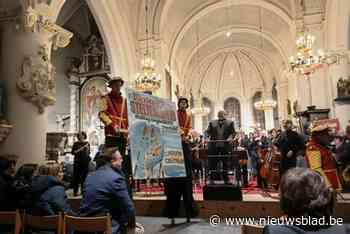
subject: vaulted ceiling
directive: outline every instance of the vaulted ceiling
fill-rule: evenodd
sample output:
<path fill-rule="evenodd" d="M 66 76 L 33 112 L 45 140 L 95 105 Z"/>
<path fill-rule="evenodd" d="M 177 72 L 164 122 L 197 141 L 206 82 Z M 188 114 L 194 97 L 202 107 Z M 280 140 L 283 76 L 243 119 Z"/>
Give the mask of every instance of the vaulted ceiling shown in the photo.
<path fill-rule="evenodd" d="M 218 90 L 225 89 L 242 96 L 252 96 L 254 92 L 250 92 L 253 86 L 262 89 L 264 85 L 270 87 L 281 79 L 279 75 L 280 71 L 287 68 L 288 58 L 295 50 L 296 20 L 306 13 L 312 14 L 324 12 L 326 0 L 199 0 L 145 0 L 138 2 L 138 7 L 131 7 L 133 14 L 138 15 L 138 22 L 133 31 L 139 40 L 145 40 L 145 4 L 148 3 L 150 13 L 149 24 L 153 38 L 160 41 L 168 51 L 165 57 L 170 68 L 176 71 L 181 82 L 188 89 L 201 89 L 203 93 L 214 94 L 219 98 Z M 227 77 L 227 73 L 234 74 Z M 134 4 L 136 0 L 130 0 Z"/>

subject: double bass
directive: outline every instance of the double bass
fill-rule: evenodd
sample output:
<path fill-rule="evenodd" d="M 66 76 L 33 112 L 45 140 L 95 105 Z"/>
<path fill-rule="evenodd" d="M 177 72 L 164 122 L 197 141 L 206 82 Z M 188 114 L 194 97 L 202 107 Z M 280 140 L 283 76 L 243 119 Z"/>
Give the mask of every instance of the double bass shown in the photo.
<path fill-rule="evenodd" d="M 279 170 L 280 165 L 281 155 L 280 153 L 274 145 L 271 149 L 266 149 L 260 150 L 260 156 L 262 161 L 262 165 L 259 171 L 260 175 L 267 183 L 268 187 L 272 187 L 276 188 L 279 184 L 280 180 L 280 168 Z"/>

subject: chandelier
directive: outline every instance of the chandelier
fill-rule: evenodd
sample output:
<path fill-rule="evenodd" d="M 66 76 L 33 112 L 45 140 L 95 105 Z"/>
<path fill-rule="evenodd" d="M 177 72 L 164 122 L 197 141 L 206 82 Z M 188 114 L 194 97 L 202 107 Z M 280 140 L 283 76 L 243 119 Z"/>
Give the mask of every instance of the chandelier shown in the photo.
<path fill-rule="evenodd" d="M 315 41 L 315 36 L 308 33 L 302 32 L 300 36 L 297 38 L 296 43 L 297 51 L 298 51 L 296 56 L 290 56 L 289 62 L 291 66 L 291 70 L 300 74 L 307 76 L 314 73 L 318 69 L 329 63 L 327 63 L 327 57 L 323 51 L 323 50 L 319 49 L 315 55 L 313 49 L 313 45 Z"/>
<path fill-rule="evenodd" d="M 135 86 L 136 90 L 138 90 L 144 92 L 153 92 L 159 89 L 161 85 L 161 80 L 160 78 L 155 71 L 154 64 L 155 66 L 155 61 L 149 56 L 146 54 L 144 58 L 141 62 L 142 68 L 142 72 L 136 74 Z"/>
<path fill-rule="evenodd" d="M 161 85 L 161 79 L 159 75 L 155 72 L 155 62 L 152 58 L 149 52 L 149 38 L 148 31 L 149 33 L 148 26 L 148 5 L 147 0 L 145 6 L 146 28 L 146 51 L 144 55 L 144 58 L 141 60 L 142 72 L 136 74 L 135 87 L 136 90 L 144 92 L 149 92 L 151 93 L 159 89 Z"/>
<path fill-rule="evenodd" d="M 199 95 L 199 98 L 194 102 L 194 106 L 195 107 L 191 108 L 191 112 L 193 115 L 200 116 L 207 116 L 210 112 L 210 108 L 204 106 L 202 100 L 201 95 Z"/>
<path fill-rule="evenodd" d="M 276 107 L 277 104 L 276 101 L 270 98 L 267 99 L 263 98 L 262 99 L 254 103 L 254 105 L 255 109 L 263 111 L 268 110 L 270 110 Z"/>

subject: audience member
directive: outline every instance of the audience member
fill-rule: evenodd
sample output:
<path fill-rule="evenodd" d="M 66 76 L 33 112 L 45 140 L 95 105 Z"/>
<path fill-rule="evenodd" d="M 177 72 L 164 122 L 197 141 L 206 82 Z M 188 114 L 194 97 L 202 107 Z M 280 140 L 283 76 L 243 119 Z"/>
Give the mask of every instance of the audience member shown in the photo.
<path fill-rule="evenodd" d="M 63 170 L 59 163 L 53 162 L 49 162 L 39 167 L 38 176 L 33 177 L 31 191 L 31 206 L 27 210 L 30 214 L 43 216 L 59 214 L 57 213 L 62 212 L 67 213 L 73 215 L 75 214 L 71 209 L 65 192 L 65 188 L 61 181 L 63 177 Z"/>
<path fill-rule="evenodd" d="M 285 213 L 286 217 L 281 218 L 280 224 L 283 220 L 287 221 L 288 218 L 294 218 L 294 224 L 289 225 L 285 224 L 281 225 L 267 225 L 264 229 L 264 234 L 296 234 L 311 233 L 315 234 L 320 233 L 329 233 L 346 234 L 346 225 L 329 225 L 329 221 L 333 214 L 335 202 L 335 195 L 332 188 L 328 187 L 323 177 L 315 171 L 305 168 L 294 168 L 289 170 L 283 175 L 280 186 L 280 203 L 282 211 Z M 319 225 L 314 225 L 310 223 L 306 225 L 301 225 L 299 221 L 301 218 L 314 220 L 317 219 L 320 221 Z M 324 218 L 325 224 L 322 223 Z"/>
<path fill-rule="evenodd" d="M 31 186 L 33 177 L 37 175 L 38 164 L 23 164 L 18 170 L 14 178 L 14 184 L 13 184 L 15 191 L 17 203 L 17 207 L 23 209 L 24 209 L 30 206 L 31 202 L 32 202 L 30 196 Z"/>
<path fill-rule="evenodd" d="M 112 233 L 114 234 L 125 233 L 128 222 L 134 223 L 135 217 L 135 211 L 133 203 L 128 193 L 125 176 L 122 171 L 122 163 L 123 159 L 120 153 L 116 147 L 106 148 L 102 156 L 100 156 L 100 167 L 94 172 L 88 175 L 85 183 L 84 194 L 80 209 L 80 216 L 95 216 L 104 215 L 109 212 L 112 218 Z"/>
<path fill-rule="evenodd" d="M 5 156 L 1 156 L 0 159 L 0 207 L 0 211 L 9 211 L 14 210 L 16 209 L 15 202 L 15 190 L 13 186 L 15 170 L 15 165 L 16 165 L 15 161 L 12 160 Z"/>

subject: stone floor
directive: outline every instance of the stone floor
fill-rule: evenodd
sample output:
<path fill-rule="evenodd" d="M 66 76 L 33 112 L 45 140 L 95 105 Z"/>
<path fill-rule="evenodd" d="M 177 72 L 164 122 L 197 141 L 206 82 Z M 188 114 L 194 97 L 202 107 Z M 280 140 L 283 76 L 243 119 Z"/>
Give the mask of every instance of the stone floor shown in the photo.
<path fill-rule="evenodd" d="M 158 217 L 137 217 L 137 222 L 141 224 L 144 228 L 144 234 L 181 234 L 219 234 L 217 233 L 224 234 L 228 233 L 233 234 L 240 234 L 241 230 L 240 226 L 227 226 L 223 224 L 213 227 L 206 220 L 200 219 L 195 219 L 191 220 L 191 223 L 186 223 L 186 220 L 180 218 L 175 221 L 176 224 L 173 226 L 170 225 L 170 220 L 166 218 Z"/>

